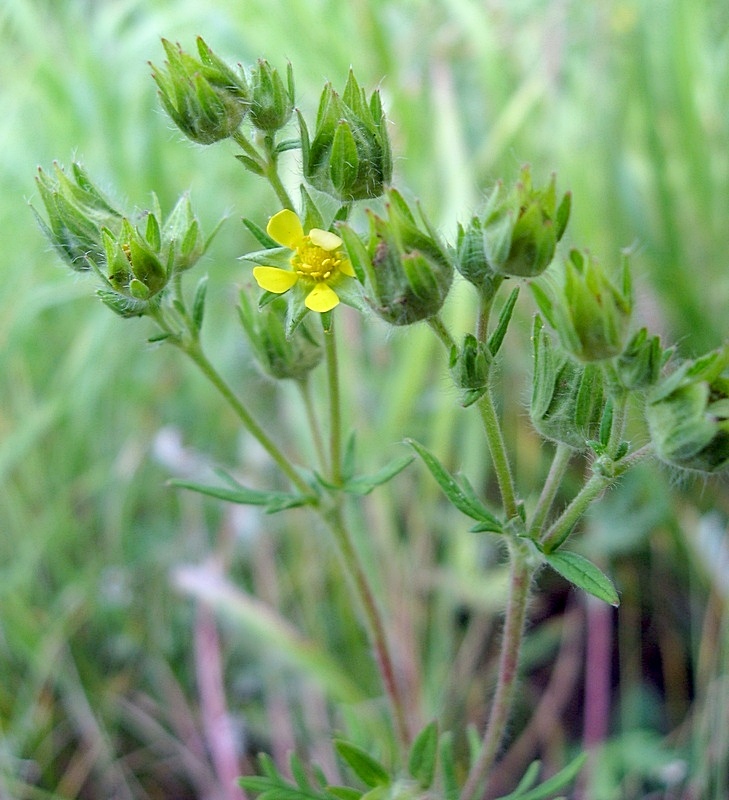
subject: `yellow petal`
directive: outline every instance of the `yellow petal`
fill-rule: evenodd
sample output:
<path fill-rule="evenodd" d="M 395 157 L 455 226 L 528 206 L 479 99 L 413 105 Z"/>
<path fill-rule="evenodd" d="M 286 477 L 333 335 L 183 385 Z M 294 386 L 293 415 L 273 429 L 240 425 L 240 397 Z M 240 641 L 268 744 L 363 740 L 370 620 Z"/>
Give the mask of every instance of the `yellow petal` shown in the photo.
<path fill-rule="evenodd" d="M 339 270 L 345 275 L 352 277 L 357 277 L 351 263 L 348 259 L 344 259 L 339 265 Z"/>
<path fill-rule="evenodd" d="M 306 307 L 313 311 L 323 313 L 332 309 L 340 303 L 339 299 L 334 291 L 325 283 L 318 283 L 305 299 L 305 303 Z"/>
<path fill-rule="evenodd" d="M 267 227 L 267 232 L 277 243 L 294 250 L 304 236 L 303 228 L 297 215 L 292 211 L 288 209 L 284 209 L 273 216 L 269 221 Z"/>
<path fill-rule="evenodd" d="M 316 228 L 312 228 L 309 232 L 309 238 L 314 245 L 329 252 L 337 249 L 342 246 L 343 242 L 341 238 L 331 232 Z"/>
<path fill-rule="evenodd" d="M 298 275 L 293 272 L 273 267 L 259 266 L 253 269 L 253 275 L 259 286 L 263 289 L 276 294 L 281 294 L 289 290 L 298 281 Z"/>

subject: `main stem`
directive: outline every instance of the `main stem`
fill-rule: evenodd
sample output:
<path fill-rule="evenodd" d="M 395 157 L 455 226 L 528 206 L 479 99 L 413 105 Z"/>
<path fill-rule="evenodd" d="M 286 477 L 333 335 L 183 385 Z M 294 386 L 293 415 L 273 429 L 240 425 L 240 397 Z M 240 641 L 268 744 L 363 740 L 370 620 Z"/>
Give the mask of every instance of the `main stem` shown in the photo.
<path fill-rule="evenodd" d="M 343 511 L 343 495 L 339 491 L 334 498 L 334 503 L 330 511 L 323 514 L 330 527 L 335 538 L 343 561 L 360 601 L 369 638 L 374 651 L 380 676 L 391 707 L 395 731 L 403 756 L 410 742 L 404 702 L 400 691 L 383 621 L 371 586 L 344 520 Z M 324 336 L 330 406 L 330 480 L 336 487 L 343 483 L 342 463 L 342 437 L 341 398 L 339 382 L 339 372 L 334 325 L 324 329 Z"/>
<path fill-rule="evenodd" d="M 341 505 L 337 504 L 326 518 L 338 545 L 340 554 L 359 598 L 368 634 L 374 651 L 379 673 L 392 710 L 395 733 L 402 753 L 405 754 L 410 743 L 410 736 L 406 718 L 405 706 L 397 679 L 383 622 L 374 594 L 343 519 Z"/>
<path fill-rule="evenodd" d="M 477 795 L 485 790 L 489 773 L 495 761 L 508 721 L 514 697 L 530 587 L 533 570 L 529 565 L 524 545 L 513 540 L 509 542 L 510 554 L 510 585 L 499 665 L 498 680 L 484 737 L 478 757 L 472 766 L 459 800 L 476 800 Z"/>

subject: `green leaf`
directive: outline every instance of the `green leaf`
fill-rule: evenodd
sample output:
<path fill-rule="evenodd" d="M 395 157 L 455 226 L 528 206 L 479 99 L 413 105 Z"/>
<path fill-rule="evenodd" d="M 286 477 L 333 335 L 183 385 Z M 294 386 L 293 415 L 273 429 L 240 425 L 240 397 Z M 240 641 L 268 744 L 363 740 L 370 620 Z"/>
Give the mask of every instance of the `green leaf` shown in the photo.
<path fill-rule="evenodd" d="M 556 329 L 558 326 L 556 313 L 554 305 L 551 299 L 543 287 L 535 281 L 531 281 L 529 285 L 537 305 L 542 315 L 547 321 L 552 328 Z"/>
<path fill-rule="evenodd" d="M 369 787 L 386 786 L 391 783 L 391 779 L 386 769 L 363 749 L 353 744 L 343 740 L 335 739 L 334 744 L 336 750 L 339 755 L 350 767 L 357 776 Z"/>
<path fill-rule="evenodd" d="M 438 755 L 438 738 L 439 738 L 437 721 L 433 720 L 418 734 L 413 743 L 409 754 L 408 765 L 408 770 L 410 774 L 420 785 L 424 789 L 429 789 L 433 783 Z"/>
<path fill-rule="evenodd" d="M 309 231 L 313 228 L 326 229 L 327 227 L 321 212 L 311 195 L 303 184 L 300 185 L 301 207 L 302 211 L 300 218 L 305 231 Z"/>
<path fill-rule="evenodd" d="M 534 760 L 529 766 L 519 782 L 513 794 L 518 795 L 522 794 L 531 789 L 536 783 L 538 779 L 541 763 L 539 760 Z"/>
<path fill-rule="evenodd" d="M 290 772 L 296 783 L 302 790 L 312 791 L 312 787 L 303 764 L 300 758 L 296 754 L 292 752 L 289 760 Z"/>
<path fill-rule="evenodd" d="M 313 502 L 315 498 L 302 495 L 271 491 L 263 491 L 248 488 L 237 483 L 229 488 L 201 484 L 181 479 L 173 479 L 168 482 L 173 486 L 190 490 L 208 496 L 228 502 L 246 505 L 265 506 L 267 513 L 275 513 L 279 511 L 302 506 Z"/>
<path fill-rule="evenodd" d="M 616 590 L 611 580 L 601 572 L 599 568 L 587 559 L 573 552 L 560 550 L 555 552 L 544 554 L 544 559 L 554 570 L 571 583 L 598 598 L 616 607 L 619 606 L 620 601 Z"/>
<path fill-rule="evenodd" d="M 145 233 L 145 238 L 155 252 L 159 252 L 161 248 L 161 233 L 158 222 L 154 214 L 150 213 L 147 216 L 147 221 Z"/>
<path fill-rule="evenodd" d="M 201 329 L 204 316 L 206 295 L 207 291 L 208 276 L 204 275 L 200 280 L 196 288 L 193 300 L 192 313 L 192 320 L 195 329 L 198 333 Z"/>
<path fill-rule="evenodd" d="M 456 800 L 460 797 L 459 781 L 458 783 L 453 744 L 453 737 L 451 732 L 446 732 L 440 737 L 439 748 L 444 795 L 444 800 Z"/>
<path fill-rule="evenodd" d="M 272 248 L 252 252 L 242 255 L 240 259 L 264 266 L 271 266 L 286 269 L 290 269 L 290 262 L 291 252 L 288 248 L 277 246 Z M 277 297 L 280 295 L 273 295 Z"/>
<path fill-rule="evenodd" d="M 298 139 L 289 139 L 283 140 L 275 145 L 275 153 L 282 153 L 294 149 L 300 149 L 301 145 L 301 141 L 297 138 Z"/>
<path fill-rule="evenodd" d="M 341 194 L 346 194 L 357 180 L 359 164 L 359 158 L 356 143 L 349 123 L 345 120 L 340 120 L 336 127 L 330 154 L 330 176 L 333 184 Z"/>
<path fill-rule="evenodd" d="M 172 333 L 168 332 L 161 332 L 150 337 L 146 340 L 150 344 L 154 344 L 170 340 L 171 339 L 177 339 L 176 335 Z"/>
<path fill-rule="evenodd" d="M 569 219 L 571 208 L 571 192 L 566 192 L 555 214 L 555 235 L 558 242 L 562 237 L 566 228 Z"/>
<path fill-rule="evenodd" d="M 599 440 L 604 449 L 608 446 L 612 429 L 613 415 L 613 403 L 609 398 L 605 405 L 599 428 Z"/>
<path fill-rule="evenodd" d="M 295 754 L 290 757 L 290 769 L 296 784 L 280 774 L 270 756 L 261 753 L 259 757 L 259 765 L 262 775 L 258 776 L 244 776 L 237 781 L 241 787 L 258 795 L 258 800 L 358 800 L 363 793 L 347 787 L 326 786 L 320 769 L 312 766 L 312 772 L 321 785 L 321 788 L 314 787 L 301 760 Z"/>
<path fill-rule="evenodd" d="M 248 156 L 240 154 L 238 154 L 234 157 L 239 160 L 250 172 L 259 176 L 265 176 L 265 169 L 261 163 Z"/>
<path fill-rule="evenodd" d="M 147 303 L 123 296 L 116 292 L 100 289 L 95 292 L 98 298 L 109 308 L 120 316 L 126 318 L 145 315 L 149 307 Z"/>
<path fill-rule="evenodd" d="M 492 355 L 496 356 L 500 348 L 512 317 L 513 312 L 519 293 L 519 288 L 518 286 L 513 289 L 508 298 L 501 311 L 497 325 L 495 329 L 488 340 L 488 347 Z"/>
<path fill-rule="evenodd" d="M 587 759 L 587 754 L 581 754 L 560 771 L 544 782 L 530 791 L 524 792 L 519 790 L 506 796 L 501 797 L 497 800 L 546 800 L 562 789 L 574 780 L 579 773 Z"/>
<path fill-rule="evenodd" d="M 452 504 L 463 513 L 481 523 L 492 525 L 491 530 L 500 532 L 502 528 L 497 518 L 476 498 L 472 495 L 471 491 L 463 489 L 435 456 L 422 445 L 411 439 L 405 439 L 406 443 L 413 447 L 421 458 L 437 482 Z"/>
<path fill-rule="evenodd" d="M 264 249 L 271 249 L 278 248 L 280 245 L 267 234 L 266 231 L 251 220 L 247 218 L 243 218 L 242 221 L 245 226 L 258 242 Z"/>
<path fill-rule="evenodd" d="M 468 530 L 473 533 L 479 533 L 483 532 L 492 533 L 503 533 L 503 527 L 498 520 L 494 521 L 489 520 L 487 521 L 480 522 L 475 525 L 471 526 Z"/>
<path fill-rule="evenodd" d="M 370 789 L 361 796 L 361 800 L 389 800 L 390 794 L 391 794 L 389 785 L 379 785 Z"/>
<path fill-rule="evenodd" d="M 332 786 L 330 785 L 325 787 L 326 792 L 338 800 L 359 800 L 362 796 L 362 792 L 359 791 L 350 787 L 340 786 Z"/>
<path fill-rule="evenodd" d="M 387 482 L 405 469 L 414 460 L 414 456 L 403 456 L 392 461 L 372 475 L 366 476 L 358 476 L 346 482 L 342 488 L 347 493 L 363 496 L 372 492 L 374 488 Z"/>
<path fill-rule="evenodd" d="M 346 440 L 342 462 L 342 475 L 345 483 L 349 481 L 354 474 L 356 463 L 356 432 L 352 431 Z"/>

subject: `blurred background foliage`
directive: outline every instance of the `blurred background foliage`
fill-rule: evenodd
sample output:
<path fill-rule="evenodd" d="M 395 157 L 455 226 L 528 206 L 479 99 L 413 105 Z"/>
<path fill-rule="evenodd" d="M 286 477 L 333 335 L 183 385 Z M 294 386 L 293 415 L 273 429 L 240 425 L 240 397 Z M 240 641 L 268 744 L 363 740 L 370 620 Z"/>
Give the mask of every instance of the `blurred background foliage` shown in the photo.
<path fill-rule="evenodd" d="M 230 61 L 294 63 L 299 107 L 313 115 L 324 80 L 342 88 L 350 65 L 366 88 L 381 86 L 391 125 L 398 176 L 450 239 L 496 178 L 513 179 L 525 161 L 541 181 L 554 171 L 575 197 L 568 238 L 610 263 L 629 245 L 640 298 L 638 318 L 690 357 L 719 345 L 727 336 L 729 297 L 729 6 L 717 0 L 517 0 L 230 0 L 5 0 L 0 10 L 0 220 L 0 798 L 229 798 L 209 723 L 211 653 L 219 654 L 242 769 L 250 753 L 267 746 L 278 759 L 295 746 L 336 772 L 323 732 L 334 723 L 365 744 L 377 731 L 378 717 L 366 649 L 325 537 L 276 518 L 265 537 L 259 517 L 175 492 L 164 485 L 172 474 L 203 474 L 211 463 L 236 468 L 265 485 L 269 465 L 239 434 L 234 419 L 175 351 L 146 344 L 146 322 L 118 320 L 92 298 L 88 283 L 62 270 L 31 218 L 35 167 L 79 159 L 114 198 L 142 207 L 154 190 L 166 209 L 187 189 L 208 231 L 223 213 L 230 216 L 203 265 L 212 276 L 206 338 L 213 358 L 238 386 L 251 389 L 271 425 L 285 426 L 298 447 L 300 423 L 287 404 L 253 369 L 232 312 L 236 287 L 251 281 L 238 256 L 254 246 L 238 220 L 245 215 L 262 224 L 276 208 L 270 193 L 235 162 L 227 145 L 202 149 L 183 141 L 159 108 L 147 61 L 162 62 L 161 36 L 192 49 L 197 34 Z M 555 580 L 536 598 L 522 696 L 500 779 L 504 791 L 537 754 L 556 768 L 582 742 L 595 750 L 583 791 L 594 800 L 647 797 L 725 798 L 729 792 L 729 571 L 727 482 L 682 480 L 664 470 L 646 469 L 631 475 L 588 519 L 580 546 L 614 576 L 623 596 L 619 614 L 587 603 Z M 362 547 L 377 568 L 380 589 L 419 712 L 480 722 L 492 680 L 503 579 L 496 554 L 439 505 L 434 487 L 413 468 L 364 508 Z M 377 467 L 377 452 L 406 435 L 418 435 L 454 466 L 485 482 L 489 468 L 434 359 L 433 345 L 421 331 L 365 331 L 350 317 L 347 330 L 358 350 L 347 380 L 352 419 L 361 427 L 362 461 Z M 510 342 L 502 372 L 508 433 L 523 486 L 538 488 L 547 456 L 529 433 L 520 399 L 528 397 L 528 304 L 524 330 Z M 178 588 L 224 608 L 217 622 Z M 231 592 L 221 599 L 211 561 L 227 570 Z M 344 716 L 331 720 L 328 697 L 345 701 Z M 447 311 L 456 326 L 464 313 L 454 300 Z M 270 617 L 261 617 L 253 593 L 265 601 Z M 302 648 L 301 637 L 320 643 L 321 650 Z"/>

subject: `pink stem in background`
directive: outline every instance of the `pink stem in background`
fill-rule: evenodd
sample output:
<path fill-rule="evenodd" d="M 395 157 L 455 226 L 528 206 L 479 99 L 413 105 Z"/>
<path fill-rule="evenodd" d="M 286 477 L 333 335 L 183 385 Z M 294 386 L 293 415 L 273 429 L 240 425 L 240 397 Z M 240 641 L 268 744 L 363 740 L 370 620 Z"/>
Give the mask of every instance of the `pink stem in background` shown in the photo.
<path fill-rule="evenodd" d="M 222 791 L 221 797 L 227 800 L 246 800 L 246 796 L 242 788 L 237 785 L 237 779 L 242 773 L 238 760 L 236 740 L 226 702 L 225 696 L 220 642 L 215 620 L 212 611 L 204 605 L 198 604 L 194 633 L 194 653 L 204 735 Z"/>
<path fill-rule="evenodd" d="M 613 610 L 609 605 L 586 594 L 586 642 L 585 665 L 583 742 L 584 750 L 592 756 L 586 768 L 578 796 L 584 796 L 584 789 L 589 783 L 589 774 L 595 751 L 605 740 L 609 731 L 611 690 Z"/>
<path fill-rule="evenodd" d="M 607 604 L 587 595 L 587 611 L 585 671 L 584 719 L 583 742 L 585 749 L 593 749 L 604 741 L 608 733 L 610 708 L 612 651 L 612 608 Z"/>

